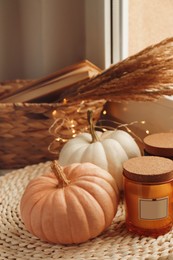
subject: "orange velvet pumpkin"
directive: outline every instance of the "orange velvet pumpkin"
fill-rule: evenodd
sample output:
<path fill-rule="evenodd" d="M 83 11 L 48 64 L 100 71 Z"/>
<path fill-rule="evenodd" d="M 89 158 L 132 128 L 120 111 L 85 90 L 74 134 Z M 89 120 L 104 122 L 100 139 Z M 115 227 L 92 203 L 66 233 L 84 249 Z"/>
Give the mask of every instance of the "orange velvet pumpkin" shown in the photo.
<path fill-rule="evenodd" d="M 27 230 L 42 240 L 54 243 L 69 244 L 85 242 L 86 241 L 97 236 L 111 224 L 117 210 L 119 196 L 116 182 L 110 174 L 96 165 L 89 163 L 78 163 L 72 164 L 63 168 L 55 161 L 50 172 L 50 173 L 43 175 L 32 180 L 28 185 L 22 197 L 20 206 L 21 212 L 21 216 Z"/>

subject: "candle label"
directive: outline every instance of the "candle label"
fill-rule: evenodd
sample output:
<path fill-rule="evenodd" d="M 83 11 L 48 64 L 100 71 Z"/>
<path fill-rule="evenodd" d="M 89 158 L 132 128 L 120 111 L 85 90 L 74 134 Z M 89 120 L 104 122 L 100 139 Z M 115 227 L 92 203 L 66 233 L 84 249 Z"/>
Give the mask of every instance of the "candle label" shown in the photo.
<path fill-rule="evenodd" d="M 166 218 L 168 215 L 168 202 L 169 198 L 167 197 L 163 197 L 165 198 L 147 199 L 139 198 L 139 219 L 150 220 L 154 220 Z"/>

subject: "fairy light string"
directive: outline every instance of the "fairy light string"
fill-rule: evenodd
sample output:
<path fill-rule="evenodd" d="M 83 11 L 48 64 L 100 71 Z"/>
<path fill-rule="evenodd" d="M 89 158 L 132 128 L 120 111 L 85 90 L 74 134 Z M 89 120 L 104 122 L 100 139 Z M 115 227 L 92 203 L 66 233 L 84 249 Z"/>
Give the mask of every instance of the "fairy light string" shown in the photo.
<path fill-rule="evenodd" d="M 120 129 L 123 129 L 133 136 L 142 146 L 143 142 L 139 136 L 133 131 L 132 132 L 131 126 L 138 124 L 144 124 L 145 121 L 143 119 L 141 122 L 135 121 L 128 123 L 121 123 L 114 120 L 108 119 L 102 119 L 102 115 L 104 118 L 107 114 L 106 108 L 102 110 L 103 106 L 97 106 L 97 111 L 94 111 L 95 107 L 93 107 L 93 103 L 89 104 L 92 106 L 88 106 L 88 102 L 83 101 L 75 107 L 75 110 L 73 109 L 72 113 L 68 113 L 70 110 L 70 108 L 68 109 L 69 111 L 61 111 L 53 110 L 52 115 L 54 120 L 52 124 L 49 129 L 49 134 L 53 136 L 53 140 L 50 144 L 48 148 L 49 152 L 58 156 L 61 148 L 68 140 L 73 138 L 77 135 L 84 132 L 90 132 L 90 127 L 88 123 L 87 112 L 93 109 L 93 116 L 96 112 L 98 114 L 100 113 L 100 117 L 98 119 L 98 115 L 95 118 L 94 125 L 94 129 L 98 131 L 112 131 Z"/>

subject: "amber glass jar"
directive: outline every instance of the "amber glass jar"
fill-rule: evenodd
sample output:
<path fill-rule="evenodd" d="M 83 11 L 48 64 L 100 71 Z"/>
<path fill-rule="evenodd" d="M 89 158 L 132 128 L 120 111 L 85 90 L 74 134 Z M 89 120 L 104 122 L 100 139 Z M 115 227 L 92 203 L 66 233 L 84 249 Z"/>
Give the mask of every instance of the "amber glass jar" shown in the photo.
<path fill-rule="evenodd" d="M 124 193 L 125 201 L 126 221 L 126 225 L 128 230 L 136 233 L 142 235 L 156 237 L 162 235 L 166 233 L 172 228 L 173 220 L 173 193 L 172 189 L 173 171 L 173 161 L 169 159 L 155 156 L 143 156 L 130 159 L 124 163 Z"/>
<path fill-rule="evenodd" d="M 154 133 L 156 134 L 152 134 L 145 137 L 143 141 L 144 141 L 144 149 L 145 155 L 151 155 L 164 157 L 168 158 L 173 159 L 173 133 Z"/>

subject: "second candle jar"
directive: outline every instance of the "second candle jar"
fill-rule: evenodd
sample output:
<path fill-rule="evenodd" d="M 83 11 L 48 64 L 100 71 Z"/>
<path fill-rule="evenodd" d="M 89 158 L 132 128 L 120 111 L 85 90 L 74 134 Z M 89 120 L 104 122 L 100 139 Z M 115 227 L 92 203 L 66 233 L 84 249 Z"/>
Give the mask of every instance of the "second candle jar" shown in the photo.
<path fill-rule="evenodd" d="M 173 159 L 173 132 L 169 132 L 171 133 L 157 133 L 149 135 L 144 138 L 144 149 L 145 155 L 149 155 L 165 157 L 171 159 Z"/>
<path fill-rule="evenodd" d="M 124 163 L 124 190 L 125 198 L 126 220 L 126 225 L 129 231 L 131 231 L 141 235 L 156 237 L 162 235 L 166 233 L 172 228 L 173 212 L 173 200 L 172 198 L 173 194 L 172 190 L 173 170 L 173 161 L 169 159 L 155 156 L 143 156 L 139 157 L 130 159 Z"/>

